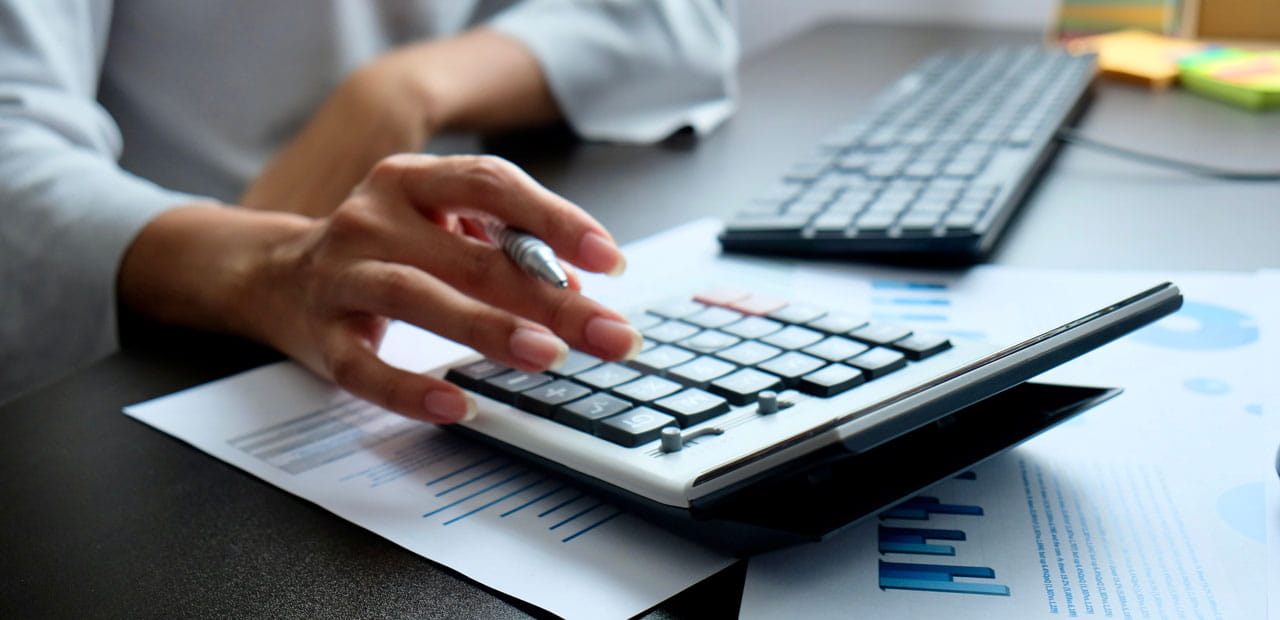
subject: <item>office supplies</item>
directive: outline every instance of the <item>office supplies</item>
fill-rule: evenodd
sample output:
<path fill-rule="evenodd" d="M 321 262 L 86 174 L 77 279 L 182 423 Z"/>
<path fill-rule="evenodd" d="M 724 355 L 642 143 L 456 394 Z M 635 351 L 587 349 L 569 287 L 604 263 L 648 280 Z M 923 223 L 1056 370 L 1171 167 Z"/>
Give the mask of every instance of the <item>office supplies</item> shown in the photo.
<path fill-rule="evenodd" d="M 1164 36 L 1141 30 L 1131 29 L 1080 38 L 1070 42 L 1067 47 L 1073 53 L 1096 53 L 1099 72 L 1101 76 L 1148 85 L 1155 89 L 1164 89 L 1173 85 L 1179 74 L 1178 60 L 1182 56 L 1206 48 L 1205 44 L 1196 41 Z"/>
<path fill-rule="evenodd" d="M 514 262 L 532 276 L 560 288 L 566 288 L 569 283 L 568 277 L 553 250 L 544 242 L 526 232 L 506 227 L 492 221 L 486 228 L 488 234 Z"/>
<path fill-rule="evenodd" d="M 1176 278 L 1188 299 L 1180 312 L 1048 374 L 1043 380 L 1089 383 L 1125 372 L 1125 394 L 1005 454 L 940 483 L 828 541 L 750 559 L 740 617 L 747 619 L 778 617 L 981 618 L 1147 617 L 1156 618 L 1266 618 L 1267 564 L 1278 557 L 1266 549 L 1276 530 L 1276 503 L 1264 509 L 1263 484 L 1274 490 L 1271 438 L 1262 439 L 1275 423 L 1261 411 L 1275 401 L 1264 391 L 1272 382 L 1263 356 L 1277 344 L 1268 321 L 1280 307 L 1267 282 L 1254 273 L 1206 272 L 1166 273 L 990 269 L 967 279 L 966 294 L 991 300 L 992 325 L 1017 324 L 1049 307 L 1038 300 L 1049 294 L 1091 295 L 1099 288 L 1128 286 L 1155 278 Z"/>
<path fill-rule="evenodd" d="M 889 88 L 852 121 L 835 129 L 809 157 L 797 162 L 778 184 L 731 218 L 719 238 L 725 250 L 818 255 L 893 255 L 949 261 L 973 261 L 989 253 L 1053 150 L 1055 132 L 1081 112 L 1095 70 L 1092 56 L 1072 56 L 1064 52 L 1027 47 L 937 55 L 928 59 Z"/>
<path fill-rule="evenodd" d="M 1258 110 L 1280 106 L 1280 51 L 1254 52 L 1230 48 L 1214 48 L 1183 56 L 1178 62 L 1181 82 L 1187 89 L 1197 93 L 1248 108 Z"/>

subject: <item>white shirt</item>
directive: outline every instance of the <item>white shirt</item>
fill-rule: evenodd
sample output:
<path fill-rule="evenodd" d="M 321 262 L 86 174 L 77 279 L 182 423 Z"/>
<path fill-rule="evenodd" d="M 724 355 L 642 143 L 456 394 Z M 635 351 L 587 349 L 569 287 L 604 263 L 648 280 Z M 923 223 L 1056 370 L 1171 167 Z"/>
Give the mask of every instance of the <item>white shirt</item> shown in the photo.
<path fill-rule="evenodd" d="M 483 22 L 523 42 L 534 53 L 569 124 L 586 139 L 656 141 L 685 126 L 707 132 L 731 113 L 737 48 L 731 25 L 716 0 L 529 0 L 522 2 L 479 0 L 203 0 L 0 0 L 0 402 L 29 386 L 106 355 L 117 348 L 115 282 L 122 255 L 142 227 L 158 213 L 201 196 L 232 203 L 273 152 L 294 135 L 347 72 L 390 48 L 415 40 L 446 35 Z"/>

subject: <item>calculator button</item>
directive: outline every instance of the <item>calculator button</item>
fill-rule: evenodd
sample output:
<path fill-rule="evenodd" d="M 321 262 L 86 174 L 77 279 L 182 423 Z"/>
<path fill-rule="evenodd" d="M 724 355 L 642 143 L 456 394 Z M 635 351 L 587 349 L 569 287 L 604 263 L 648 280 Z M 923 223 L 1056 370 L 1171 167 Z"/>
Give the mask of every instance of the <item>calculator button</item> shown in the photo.
<path fill-rule="evenodd" d="M 918 361 L 939 353 L 951 347 L 949 339 L 940 335 L 916 333 L 908 337 L 892 342 L 891 347 L 903 353 L 911 360 Z"/>
<path fill-rule="evenodd" d="M 599 365 L 604 362 L 602 360 L 593 356 L 574 350 L 570 350 L 562 365 L 553 371 L 556 374 L 564 376 L 574 375 Z"/>
<path fill-rule="evenodd" d="M 747 315 L 763 316 L 787 306 L 787 302 L 783 299 L 762 295 L 752 294 L 746 298 L 731 303 L 727 307 Z"/>
<path fill-rule="evenodd" d="M 483 380 L 511 370 L 511 368 L 486 359 L 474 362 L 450 369 L 446 374 L 445 379 L 467 389 L 476 389 Z"/>
<path fill-rule="evenodd" d="M 861 316 L 844 313 L 833 312 L 807 323 L 806 327 L 819 330 L 829 334 L 842 335 L 867 324 L 867 319 Z"/>
<path fill-rule="evenodd" d="M 784 325 L 776 321 L 756 316 L 749 316 L 737 322 L 723 327 L 722 331 L 747 339 L 755 339 L 780 330 Z"/>
<path fill-rule="evenodd" d="M 715 355 L 720 358 L 742 366 L 751 366 L 782 353 L 782 349 L 754 341 L 744 341 L 732 347 L 719 351 Z"/>
<path fill-rule="evenodd" d="M 686 300 L 666 304 L 658 306 L 649 310 L 649 313 L 669 319 L 677 319 L 694 314 L 704 309 L 707 307 L 694 301 Z"/>
<path fill-rule="evenodd" d="M 671 416 L 647 407 L 638 407 L 627 412 L 604 419 L 596 425 L 596 436 L 626 447 L 633 447 L 656 440 L 660 436 L 662 427 L 677 426 L 676 420 Z"/>
<path fill-rule="evenodd" d="M 701 303 L 716 306 L 727 306 L 735 302 L 748 298 L 752 294 L 748 291 L 730 287 L 720 287 L 702 291 L 694 295 L 694 300 Z"/>
<path fill-rule="evenodd" d="M 736 344 L 742 340 L 735 336 L 716 330 L 706 330 L 677 343 L 681 346 L 704 353 L 710 353 Z"/>
<path fill-rule="evenodd" d="M 786 385 L 794 385 L 802 375 L 812 372 L 825 365 L 826 361 L 815 357 L 792 351 L 758 364 L 757 368 L 781 377 Z"/>
<path fill-rule="evenodd" d="M 912 332 L 905 328 L 894 325 L 879 323 L 872 323 L 849 333 L 851 337 L 873 345 L 887 345 L 895 341 L 909 336 Z"/>
<path fill-rule="evenodd" d="M 760 341 L 784 349 L 799 349 L 815 343 L 823 338 L 823 333 L 797 326 L 790 326 L 761 338 Z"/>
<path fill-rule="evenodd" d="M 627 315 L 627 319 L 636 330 L 643 330 L 655 326 L 663 321 L 662 317 L 649 313 L 635 313 Z"/>
<path fill-rule="evenodd" d="M 644 336 L 655 341 L 669 343 L 686 338 L 695 334 L 701 330 L 697 326 L 679 321 L 671 320 L 642 331 Z"/>
<path fill-rule="evenodd" d="M 849 339 L 836 336 L 832 336 L 817 343 L 804 348 L 803 352 L 834 362 L 838 362 L 866 351 L 870 348 L 866 345 Z"/>
<path fill-rule="evenodd" d="M 709 390 L 725 398 L 734 405 L 745 405 L 755 401 L 760 391 L 769 390 L 779 390 L 782 386 L 782 382 L 777 376 L 750 368 L 745 368 L 713 381 L 709 386 Z"/>
<path fill-rule="evenodd" d="M 580 382 L 599 389 L 607 389 L 634 379 L 642 375 L 639 372 L 616 363 L 606 363 L 574 376 L 574 379 Z"/>
<path fill-rule="evenodd" d="M 684 318 L 681 320 L 706 328 L 717 328 L 740 320 L 743 316 L 741 313 L 731 310 L 719 307 L 708 307 L 702 311 Z"/>
<path fill-rule="evenodd" d="M 704 386 L 711 381 L 735 370 L 735 365 L 712 357 L 700 356 L 690 362 L 671 368 L 667 374 L 671 378 L 689 385 Z"/>
<path fill-rule="evenodd" d="M 571 402 L 557 409 L 552 416 L 555 421 L 580 430 L 593 433 L 595 432 L 598 421 L 615 415 L 633 407 L 630 402 L 605 393 L 596 393 L 585 398 Z"/>
<path fill-rule="evenodd" d="M 821 369 L 803 376 L 797 384 L 795 389 L 808 394 L 821 397 L 829 397 L 843 392 L 865 382 L 865 378 L 862 370 L 841 364 L 831 364 Z"/>
<path fill-rule="evenodd" d="M 881 347 L 875 347 L 846 361 L 847 364 L 863 369 L 868 379 L 874 379 L 902 368 L 906 365 L 906 358 L 902 353 Z"/>
<path fill-rule="evenodd" d="M 730 410 L 728 403 L 724 398 L 696 388 L 690 388 L 676 394 L 658 400 L 653 403 L 654 407 L 675 417 L 681 427 L 686 428 L 726 413 Z"/>
<path fill-rule="evenodd" d="M 544 384 L 520 393 L 517 402 L 520 407 L 546 417 L 551 417 L 557 406 L 583 397 L 591 393 L 589 389 L 571 381 L 561 379 Z"/>
<path fill-rule="evenodd" d="M 695 354 L 683 348 L 663 344 L 639 354 L 627 364 L 642 371 L 663 374 L 669 368 L 686 362 L 694 358 Z"/>
<path fill-rule="evenodd" d="M 615 394 L 639 402 L 646 403 L 667 396 L 680 390 L 684 386 L 673 381 L 654 375 L 648 375 L 616 387 L 612 390 Z"/>
<path fill-rule="evenodd" d="M 819 318 L 827 313 L 823 310 L 816 307 L 804 304 L 790 304 L 790 305 L 770 313 L 768 317 L 781 322 L 793 324 L 803 324 Z"/>
<path fill-rule="evenodd" d="M 529 373 L 515 370 L 486 379 L 476 386 L 476 391 L 501 401 L 511 404 L 516 404 L 516 393 L 553 381 L 551 376 L 540 373 Z"/>

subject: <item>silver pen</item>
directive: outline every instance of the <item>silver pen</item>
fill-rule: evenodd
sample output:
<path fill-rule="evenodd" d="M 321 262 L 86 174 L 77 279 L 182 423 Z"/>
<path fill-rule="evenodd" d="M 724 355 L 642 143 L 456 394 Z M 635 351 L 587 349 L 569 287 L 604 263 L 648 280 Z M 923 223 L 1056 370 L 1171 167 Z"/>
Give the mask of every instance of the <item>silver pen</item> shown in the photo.
<path fill-rule="evenodd" d="M 505 254 L 525 271 L 536 278 L 562 289 L 569 286 L 568 276 L 551 247 L 536 237 L 526 232 L 494 223 L 489 225 L 487 231 L 491 239 L 498 244 Z"/>

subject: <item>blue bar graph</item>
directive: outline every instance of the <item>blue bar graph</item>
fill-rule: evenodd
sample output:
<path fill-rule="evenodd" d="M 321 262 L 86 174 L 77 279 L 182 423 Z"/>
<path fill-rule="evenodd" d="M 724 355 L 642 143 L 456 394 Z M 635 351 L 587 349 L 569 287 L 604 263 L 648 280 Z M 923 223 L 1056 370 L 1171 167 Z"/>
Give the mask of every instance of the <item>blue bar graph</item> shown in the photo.
<path fill-rule="evenodd" d="M 947 286 L 941 283 L 911 282 L 894 280 L 872 280 L 870 283 L 873 289 L 882 290 L 945 290 Z"/>
<path fill-rule="evenodd" d="M 879 514 L 880 519 L 894 519 L 927 520 L 931 514 L 948 514 L 981 516 L 983 512 L 982 508 L 978 506 L 940 503 L 936 497 L 918 496 L 895 506 Z"/>
<path fill-rule="evenodd" d="M 994 579 L 995 571 L 987 567 L 959 566 L 886 562 L 881 560 L 879 564 L 879 585 L 881 589 L 889 589 L 987 595 L 1010 596 L 1010 590 L 1007 586 L 991 583 L 957 582 L 955 577 Z"/>
<path fill-rule="evenodd" d="M 933 540 L 966 540 L 965 532 L 958 530 L 918 528 L 907 528 L 889 527 L 881 525 L 878 531 L 878 544 L 880 553 L 899 553 L 929 555 L 939 555 L 954 556 L 956 551 L 954 546 L 928 543 Z"/>

